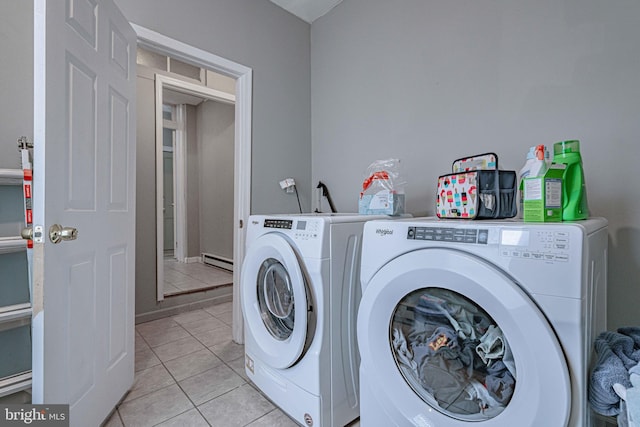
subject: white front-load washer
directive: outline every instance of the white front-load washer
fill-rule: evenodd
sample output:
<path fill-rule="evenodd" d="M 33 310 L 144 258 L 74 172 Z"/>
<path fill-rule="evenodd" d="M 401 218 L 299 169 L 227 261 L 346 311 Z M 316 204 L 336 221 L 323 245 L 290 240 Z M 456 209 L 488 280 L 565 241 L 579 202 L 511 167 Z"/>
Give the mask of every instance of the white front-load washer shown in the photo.
<path fill-rule="evenodd" d="M 361 384 L 361 427 L 417 426 L 422 427 L 583 427 L 592 425 L 592 415 L 587 403 L 587 380 L 593 340 L 598 333 L 606 329 L 607 221 L 599 218 L 569 223 L 525 223 L 518 221 L 465 221 L 425 218 L 399 222 L 375 221 L 365 224 L 361 270 L 363 293 L 358 315 L 357 336 L 361 359 L 360 376 Z"/>
<path fill-rule="evenodd" d="M 241 275 L 241 297 L 245 326 L 245 370 L 251 381 L 271 400 L 298 423 L 309 426 L 344 426 L 359 416 L 359 360 L 356 341 L 356 315 L 361 293 L 359 274 L 362 229 L 365 221 L 384 217 L 349 214 L 303 214 L 299 215 L 254 215 L 249 218 L 246 245 L 247 249 Z"/>

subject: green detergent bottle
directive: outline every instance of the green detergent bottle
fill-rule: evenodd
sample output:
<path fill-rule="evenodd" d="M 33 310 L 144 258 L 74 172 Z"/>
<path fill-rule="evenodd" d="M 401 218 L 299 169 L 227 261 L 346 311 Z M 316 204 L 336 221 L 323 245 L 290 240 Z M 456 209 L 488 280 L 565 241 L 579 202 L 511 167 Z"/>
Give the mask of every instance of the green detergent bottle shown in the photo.
<path fill-rule="evenodd" d="M 563 221 L 569 221 L 586 219 L 589 215 L 587 199 L 586 187 L 580 152 L 580 145 L 578 140 L 571 140 L 558 142 L 554 144 L 554 163 L 561 163 L 567 165 L 564 172 L 562 185 L 563 191 Z"/>

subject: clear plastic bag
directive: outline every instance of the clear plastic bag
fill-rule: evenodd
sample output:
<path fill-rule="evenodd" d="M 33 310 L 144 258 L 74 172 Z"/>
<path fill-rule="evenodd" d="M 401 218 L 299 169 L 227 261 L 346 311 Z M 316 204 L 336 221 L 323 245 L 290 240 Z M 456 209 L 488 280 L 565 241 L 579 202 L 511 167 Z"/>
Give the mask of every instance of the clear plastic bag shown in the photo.
<path fill-rule="evenodd" d="M 383 160 L 378 160 L 369 165 L 365 174 L 360 195 L 359 206 L 359 214 L 375 214 L 398 215 L 403 214 L 405 209 L 404 196 L 404 188 L 406 183 L 400 172 L 400 159 L 387 159 Z"/>

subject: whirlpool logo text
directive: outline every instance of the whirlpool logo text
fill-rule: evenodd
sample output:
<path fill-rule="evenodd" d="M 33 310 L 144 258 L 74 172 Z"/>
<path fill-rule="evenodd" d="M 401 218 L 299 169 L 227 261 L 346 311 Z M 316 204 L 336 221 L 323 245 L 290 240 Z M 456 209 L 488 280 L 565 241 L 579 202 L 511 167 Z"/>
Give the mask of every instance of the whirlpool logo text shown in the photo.
<path fill-rule="evenodd" d="M 384 229 L 379 228 L 374 232 L 382 237 L 393 234 L 393 230 L 391 229 Z"/>

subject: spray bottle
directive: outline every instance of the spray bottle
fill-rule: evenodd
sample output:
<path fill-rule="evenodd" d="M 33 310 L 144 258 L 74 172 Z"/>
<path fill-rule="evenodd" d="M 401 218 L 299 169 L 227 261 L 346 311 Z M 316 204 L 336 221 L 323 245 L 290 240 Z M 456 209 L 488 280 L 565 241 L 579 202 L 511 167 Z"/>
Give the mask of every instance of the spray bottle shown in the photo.
<path fill-rule="evenodd" d="M 523 187 L 523 182 L 525 178 L 531 178 L 544 175 L 548 168 L 549 156 L 549 152 L 543 144 L 530 147 L 524 166 L 520 170 L 519 175 L 520 183 L 519 188 L 520 192 L 519 199 L 519 216 L 522 216 L 524 200 Z"/>

